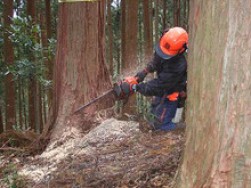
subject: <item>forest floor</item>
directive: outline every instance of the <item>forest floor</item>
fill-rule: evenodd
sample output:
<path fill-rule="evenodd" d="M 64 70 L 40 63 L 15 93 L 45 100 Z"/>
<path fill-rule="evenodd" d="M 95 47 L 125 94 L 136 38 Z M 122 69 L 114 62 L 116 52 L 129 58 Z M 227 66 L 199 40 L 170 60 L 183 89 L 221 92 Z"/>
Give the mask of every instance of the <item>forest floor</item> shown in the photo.
<path fill-rule="evenodd" d="M 136 187 L 140 187 L 144 188 L 151 187 L 161 187 L 165 188 L 172 187 L 177 173 L 184 145 L 184 131 L 167 132 L 147 132 L 139 129 L 139 123 L 131 121 L 120 121 L 112 118 L 105 121 L 80 138 L 72 138 L 63 143 L 56 142 L 52 144 L 40 155 L 33 156 L 13 155 L 0 155 L 0 187 L 15 187 L 54 188 L 61 187 L 66 188 L 91 187 L 104 188 L 119 187 L 123 188 Z"/>

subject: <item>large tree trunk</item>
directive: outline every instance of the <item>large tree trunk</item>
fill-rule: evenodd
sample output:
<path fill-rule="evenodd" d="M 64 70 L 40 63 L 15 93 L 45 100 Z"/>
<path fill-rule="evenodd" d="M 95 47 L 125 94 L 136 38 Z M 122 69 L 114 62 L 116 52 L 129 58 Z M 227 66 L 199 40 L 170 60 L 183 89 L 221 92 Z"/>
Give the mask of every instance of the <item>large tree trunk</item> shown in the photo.
<path fill-rule="evenodd" d="M 186 146 L 178 186 L 179 188 L 206 187 L 223 187 L 225 188 L 250 187 L 251 171 L 251 100 L 250 94 L 251 92 L 250 82 L 251 68 L 251 36 L 250 29 L 251 21 L 250 17 L 251 13 L 251 1 L 241 0 L 230 1 L 226 0 L 217 1 L 207 1 L 193 0 L 190 5 L 191 9 L 190 16 L 190 33 L 188 81 L 188 93 Z"/>
<path fill-rule="evenodd" d="M 59 3 L 59 10 L 58 38 L 56 59 L 54 73 L 54 80 L 55 84 L 54 89 L 54 115 L 56 118 L 55 126 L 52 138 L 64 137 L 62 133 L 68 134 L 64 131 L 70 128 L 77 128 L 89 129 L 91 124 L 96 120 L 92 118 L 96 111 L 109 104 L 113 105 L 113 101 L 105 101 L 107 104 L 102 104 L 96 103 L 82 112 L 81 114 L 75 115 L 72 113 L 79 107 L 94 98 L 100 95 L 107 90 L 112 88 L 112 86 L 108 70 L 105 63 L 105 54 L 104 50 L 105 44 L 105 17 L 104 13 L 105 5 L 105 0 L 100 1 L 90 2 Z"/>
<path fill-rule="evenodd" d="M 13 1 L 8 0 L 4 0 L 3 16 L 4 18 L 4 28 L 6 32 L 4 32 L 4 47 L 3 51 L 4 61 L 7 66 L 12 65 L 14 62 L 14 52 L 12 43 L 9 38 L 9 32 L 6 31 L 8 31 L 12 22 L 11 19 L 13 15 Z M 6 130 L 11 130 L 13 125 L 17 124 L 16 123 L 15 101 L 15 84 L 13 80 L 13 76 L 10 72 L 6 77 L 5 84 L 5 88 L 6 88 L 5 92 L 6 100 Z"/>

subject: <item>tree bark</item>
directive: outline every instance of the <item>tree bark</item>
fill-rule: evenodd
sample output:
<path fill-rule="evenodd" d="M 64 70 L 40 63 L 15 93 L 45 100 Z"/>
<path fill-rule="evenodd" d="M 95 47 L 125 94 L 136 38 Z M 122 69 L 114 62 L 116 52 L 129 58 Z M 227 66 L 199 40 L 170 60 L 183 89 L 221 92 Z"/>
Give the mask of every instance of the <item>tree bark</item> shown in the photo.
<path fill-rule="evenodd" d="M 107 16 L 108 36 L 108 62 L 110 74 L 113 75 L 113 37 L 112 20 L 112 13 L 111 8 L 112 4 L 112 0 L 107 0 Z"/>
<path fill-rule="evenodd" d="M 35 8 L 36 0 L 27 0 L 27 14 L 29 17 L 30 15 L 33 20 L 34 20 L 36 11 L 35 12 Z"/>
<path fill-rule="evenodd" d="M 3 133 L 4 130 L 3 127 L 4 129 L 3 124 L 2 111 L 1 106 L 0 109 L 0 134 Z"/>
<path fill-rule="evenodd" d="M 167 8 L 167 5 L 166 0 L 162 0 L 163 15 L 162 16 L 162 31 L 164 31 L 166 29 L 167 25 L 167 10 L 166 12 Z"/>
<path fill-rule="evenodd" d="M 19 125 L 22 129 L 23 127 L 23 112 L 24 114 L 23 109 L 23 104 L 24 106 L 22 96 L 22 91 L 23 89 L 21 80 L 19 78 L 18 83 L 18 87 L 17 85 L 18 89 L 18 107 L 19 121 Z"/>
<path fill-rule="evenodd" d="M 145 0 L 143 1 L 144 19 L 143 21 L 144 25 L 144 39 L 145 43 L 144 47 L 145 55 L 145 59 L 148 60 L 151 58 L 153 51 L 153 37 L 152 22 L 151 17 L 152 19 L 152 0 Z"/>
<path fill-rule="evenodd" d="M 182 25 L 183 23 L 182 27 L 187 30 L 187 26 L 188 14 L 187 15 L 188 9 L 188 1 L 186 0 L 184 0 L 183 5 L 183 21 Z"/>
<path fill-rule="evenodd" d="M 4 32 L 4 46 L 3 53 L 4 61 L 7 66 L 13 65 L 14 61 L 14 54 L 13 45 L 10 39 L 9 38 L 10 35 L 8 31 L 12 22 L 11 19 L 13 16 L 13 1 L 8 0 L 4 0 L 3 16 L 4 20 L 4 28 L 6 32 Z M 5 92 L 6 100 L 6 130 L 11 130 L 12 126 L 16 124 L 16 119 L 15 98 L 15 84 L 13 80 L 13 75 L 10 73 L 6 75 L 5 84 L 5 88 L 6 88 Z"/>
<path fill-rule="evenodd" d="M 45 10 L 45 21 L 44 25 L 46 29 L 45 36 L 44 45 L 48 47 L 48 38 L 49 40 L 52 36 L 51 18 L 51 4 L 50 0 L 45 0 L 46 9 Z M 49 80 L 53 80 L 53 61 L 52 59 L 48 59 L 46 63 L 48 70 L 47 79 Z M 51 106 L 51 103 L 53 95 L 52 89 L 51 87 L 48 91 L 48 106 Z M 48 58 L 48 55 L 47 56 Z M 46 117 L 46 114 L 45 115 Z"/>
<path fill-rule="evenodd" d="M 126 0 L 121 0 L 121 42 L 122 40 L 121 45 L 121 65 L 122 63 L 121 67 L 123 67 L 123 65 L 126 60 L 126 41 L 127 43 L 126 36 L 126 18 L 127 10 L 126 12 L 127 7 L 126 4 Z"/>
<path fill-rule="evenodd" d="M 159 0 L 155 0 L 155 4 L 154 15 L 154 19 L 155 23 L 154 21 L 155 29 L 155 37 L 154 39 L 156 45 L 158 41 L 159 43 L 159 36 L 160 38 L 159 33 L 159 3 L 160 5 Z"/>
<path fill-rule="evenodd" d="M 35 119 L 36 113 L 35 109 L 36 109 L 35 105 L 36 101 L 35 97 L 36 85 L 36 81 L 34 75 L 32 75 L 31 74 L 29 82 L 30 81 L 28 88 L 29 87 L 28 91 L 29 99 L 29 127 L 33 130 L 35 130 L 35 124 L 36 126 Z M 27 0 L 27 15 L 30 16 L 33 21 L 34 24 L 35 22 L 35 2 L 37 1 L 31 0 Z M 30 51 L 30 55 L 33 62 L 34 60 L 34 58 L 32 53 Z"/>
<path fill-rule="evenodd" d="M 46 15 L 45 13 L 46 19 L 46 27 L 47 35 L 47 39 L 50 39 L 52 35 L 51 24 L 51 4 L 50 0 L 45 0 L 45 5 L 46 5 L 45 9 L 46 7 L 45 11 Z"/>
<path fill-rule="evenodd" d="M 251 99 L 250 95 L 251 91 L 250 83 L 251 67 L 251 36 L 250 29 L 251 21 L 250 17 L 251 13 L 251 1 L 241 0 L 230 1 L 226 0 L 218 1 L 205 1 L 195 0 L 190 2 L 190 33 L 188 77 L 188 97 L 187 116 L 186 145 L 183 162 L 177 187 L 181 188 L 204 187 L 250 187 L 251 155 Z"/>
<path fill-rule="evenodd" d="M 122 63 L 123 71 L 130 71 L 137 66 L 137 43 L 138 23 L 138 1 L 125 1 L 125 18 L 124 23 L 122 22 L 123 23 L 125 27 L 124 32 L 122 29 L 122 35 L 124 35 L 124 37 L 122 37 L 122 43 L 126 43 L 125 44 L 122 55 L 124 57 L 121 59 L 125 60 Z"/>
<path fill-rule="evenodd" d="M 91 124 L 96 121 L 94 117 L 96 111 L 114 104 L 111 100 L 105 100 L 101 103 L 96 103 L 84 110 L 83 110 L 81 114 L 73 114 L 75 110 L 92 99 L 100 95 L 104 92 L 112 88 L 112 86 L 108 70 L 105 63 L 105 12 L 105 0 L 100 1 L 90 2 L 59 3 L 59 10 L 58 38 L 56 59 L 54 73 L 54 105 L 52 119 L 56 117 L 52 138 L 62 138 L 63 136 L 72 133 L 65 131 L 71 128 L 77 131 L 81 128 L 86 130 L 90 128 Z"/>
<path fill-rule="evenodd" d="M 180 0 L 173 0 L 174 8 L 173 12 L 174 22 L 174 26 L 179 26 L 180 24 Z"/>
<path fill-rule="evenodd" d="M 131 1 L 123 0 L 121 1 L 122 5 L 122 34 L 121 32 L 122 38 L 122 70 L 123 76 L 134 76 L 137 65 L 137 47 L 138 41 L 137 43 L 138 25 L 138 1 Z M 135 96 L 131 96 L 129 100 L 125 106 L 124 105 L 123 111 L 131 114 L 136 112 L 136 96 L 134 95 Z"/>

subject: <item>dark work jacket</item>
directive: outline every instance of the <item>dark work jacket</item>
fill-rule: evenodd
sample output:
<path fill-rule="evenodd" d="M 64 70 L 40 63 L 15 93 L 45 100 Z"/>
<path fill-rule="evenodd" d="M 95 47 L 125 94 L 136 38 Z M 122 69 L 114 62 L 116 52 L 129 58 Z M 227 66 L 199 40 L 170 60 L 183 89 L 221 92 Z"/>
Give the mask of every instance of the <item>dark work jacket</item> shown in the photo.
<path fill-rule="evenodd" d="M 165 60 L 160 57 L 155 53 L 153 59 L 149 63 L 146 68 L 148 72 L 152 73 L 156 71 L 157 73 L 157 78 L 154 79 L 144 83 L 143 82 L 138 84 L 136 88 L 138 92 L 146 96 L 155 96 L 162 97 L 165 95 L 167 95 L 177 91 L 179 92 L 183 90 L 184 90 L 186 84 L 187 76 L 187 62 L 185 57 L 183 53 L 172 58 L 168 60 Z"/>

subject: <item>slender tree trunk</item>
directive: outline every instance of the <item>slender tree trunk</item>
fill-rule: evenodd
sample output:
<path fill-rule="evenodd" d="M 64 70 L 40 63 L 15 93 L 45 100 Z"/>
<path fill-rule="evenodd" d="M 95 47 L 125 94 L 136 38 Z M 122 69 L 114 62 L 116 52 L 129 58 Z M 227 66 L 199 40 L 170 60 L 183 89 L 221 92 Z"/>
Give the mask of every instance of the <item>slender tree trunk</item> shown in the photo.
<path fill-rule="evenodd" d="M 187 11 L 187 7 L 188 3 L 187 5 L 187 0 L 184 0 L 183 9 L 183 23 L 182 27 L 185 29 L 187 29 L 187 21 L 188 23 L 187 19 L 188 21 Z"/>
<path fill-rule="evenodd" d="M 29 89 L 28 88 L 29 104 L 29 127 L 33 130 L 35 130 L 35 111 L 36 113 L 35 108 L 35 95 L 34 88 L 36 88 L 36 86 L 34 78 L 30 78 Z"/>
<path fill-rule="evenodd" d="M 126 18 L 127 10 L 126 12 L 127 7 L 126 4 L 126 0 L 121 0 L 121 42 L 122 40 L 121 45 L 121 67 L 123 67 L 123 65 L 126 60 L 126 47 L 127 43 L 126 36 Z"/>
<path fill-rule="evenodd" d="M 209 1 L 193 0 L 190 5 L 191 9 L 190 14 L 190 45 L 188 73 L 188 94 L 186 142 L 185 152 L 179 180 L 177 187 L 182 188 L 207 187 L 241 188 L 250 188 L 251 156 L 251 99 L 250 95 L 251 91 L 250 83 L 251 67 L 251 36 L 250 29 L 251 21 L 250 17 L 251 13 L 251 1 L 241 0 L 230 1 L 226 0 L 216 1 Z"/>
<path fill-rule="evenodd" d="M 41 121 L 42 117 L 40 106 L 41 107 L 40 101 L 41 103 L 40 83 L 36 79 L 36 75 L 33 75 L 29 86 L 29 108 L 30 126 L 32 130 L 34 130 L 39 131 L 37 130 L 41 129 L 42 123 Z M 27 15 L 29 15 L 31 17 L 33 24 L 37 24 L 39 16 L 38 17 L 39 13 L 40 12 L 36 11 L 36 0 L 27 0 Z M 37 60 L 36 59 L 32 53 L 30 55 L 31 61 L 35 64 Z M 33 37 L 38 41 L 39 41 L 39 39 L 37 35 Z"/>
<path fill-rule="evenodd" d="M 35 124 L 36 126 L 35 119 L 36 114 L 35 107 L 36 100 L 35 98 L 35 94 L 34 89 L 36 92 L 36 81 L 34 76 L 32 74 L 30 77 L 28 89 L 29 103 L 29 127 L 33 130 L 35 130 Z M 35 22 L 35 2 L 37 1 L 31 0 L 27 0 L 27 15 L 31 17 L 33 21 L 34 24 Z M 34 62 L 34 58 L 30 51 L 30 53 L 31 58 Z"/>
<path fill-rule="evenodd" d="M 41 84 L 37 78 L 36 79 L 36 86 L 35 101 L 36 117 L 35 115 L 36 121 L 36 130 L 39 134 L 40 133 L 43 127 L 42 114 L 42 96 L 43 98 L 41 91 Z M 41 8 L 38 8 L 36 12 L 35 19 L 34 17 L 35 24 L 39 25 L 40 24 L 41 26 L 40 19 L 40 14 L 42 14 L 43 10 L 42 12 Z M 37 43 L 41 43 L 40 41 L 42 40 L 38 34 L 36 34 L 35 37 Z M 41 67 L 41 64 L 44 62 L 39 62 L 37 58 L 35 58 L 35 63 L 39 63 Z M 44 73 L 44 71 L 40 70 L 42 73 L 43 75 Z M 34 5 L 36 6 L 36 4 Z M 34 8 L 36 9 L 36 7 Z"/>
<path fill-rule="evenodd" d="M 122 31 L 121 24 L 122 21 L 121 16 L 121 9 L 122 11 L 121 5 L 122 7 L 120 0 L 115 0 L 114 2 L 116 7 L 120 7 L 116 12 L 115 19 L 115 23 L 117 27 L 113 27 L 114 33 L 114 49 L 116 49 L 114 55 L 116 56 L 114 57 L 115 63 L 114 61 L 116 68 L 115 73 L 118 75 L 121 71 L 121 59 L 122 45 L 124 45 L 119 42 L 119 39 L 121 39 L 121 29 Z"/>
<path fill-rule="evenodd" d="M 45 37 L 44 42 L 43 42 L 46 47 L 48 47 L 48 38 L 49 40 L 52 36 L 51 19 L 51 4 L 50 0 L 45 0 L 46 9 L 45 10 L 45 15 L 46 21 L 43 20 L 44 27 L 46 27 L 46 33 Z M 48 70 L 47 79 L 49 80 L 53 80 L 53 59 L 48 59 L 46 63 Z M 48 91 L 48 106 L 51 106 L 52 97 L 53 95 L 52 89 L 51 87 Z M 47 115 L 46 113 L 45 116 Z"/>
<path fill-rule="evenodd" d="M 155 45 L 158 41 L 159 43 L 159 36 L 160 38 L 159 33 L 159 0 L 155 0 L 154 19 L 155 23 L 154 21 L 155 29 Z"/>
<path fill-rule="evenodd" d="M 173 12 L 174 26 L 179 26 L 180 24 L 180 0 L 173 0 L 174 8 Z"/>
<path fill-rule="evenodd" d="M 19 117 L 19 124 L 22 129 L 23 127 L 23 112 L 24 114 L 23 109 L 22 105 L 23 106 L 22 91 L 23 89 L 21 80 L 18 80 L 18 101 Z"/>
<path fill-rule="evenodd" d="M 186 2 L 186 17 L 189 21 L 190 6 L 190 0 L 186 0 L 187 4 Z M 187 21 L 186 24 L 186 30 L 189 31 L 188 22 L 188 21 Z"/>
<path fill-rule="evenodd" d="M 108 62 L 110 74 L 113 75 L 113 37 L 112 20 L 112 11 L 111 13 L 112 0 L 107 0 L 107 17 L 108 33 Z"/>
<path fill-rule="evenodd" d="M 125 40 L 122 41 L 123 44 L 125 42 L 124 52 L 124 56 L 123 58 L 124 62 L 122 62 L 122 66 L 124 71 L 129 71 L 136 67 L 137 63 L 137 43 L 138 19 L 138 1 L 126 1 L 125 6 L 125 13 L 126 19 L 124 20 L 125 22 L 125 29 L 122 34 L 125 36 L 121 38 Z"/>
<path fill-rule="evenodd" d="M 36 0 L 27 0 L 27 15 L 32 16 L 30 17 L 34 20 L 35 19 L 35 15 L 36 11 L 35 10 Z"/>
<path fill-rule="evenodd" d="M 24 117 L 23 115 L 24 119 L 24 124 L 23 128 L 26 129 L 28 128 L 29 124 L 28 119 L 27 121 L 28 117 L 28 108 L 29 110 L 28 102 L 28 98 L 25 93 L 26 93 L 26 88 L 25 86 L 22 90 L 22 98 L 24 103 L 23 106 L 23 111 Z"/>
<path fill-rule="evenodd" d="M 152 21 L 152 0 L 145 0 L 143 1 L 144 19 L 143 21 L 144 25 L 144 43 L 145 59 L 147 60 L 152 56 L 153 50 L 153 38 Z"/>
<path fill-rule="evenodd" d="M 47 113 L 46 109 L 47 103 L 50 103 L 51 101 L 46 99 L 50 98 L 50 92 L 52 96 L 52 89 L 46 90 L 41 84 L 40 88 L 41 98 L 40 96 L 41 101 L 41 105 L 42 119 L 43 125 L 46 121 Z M 48 39 L 46 29 L 46 22 L 45 15 L 42 10 L 40 13 L 40 18 L 41 36 L 41 40 L 43 48 L 48 48 Z M 45 64 L 47 68 L 48 72 L 45 73 L 45 75 L 46 79 L 51 80 L 52 80 L 51 77 L 52 77 L 50 72 L 49 69 L 49 61 L 47 58 L 45 61 Z M 43 56 L 48 58 L 48 54 L 49 55 L 45 49 L 43 52 Z M 42 99 L 43 97 L 43 101 Z"/>
<path fill-rule="evenodd" d="M 47 72 L 46 70 L 44 77 L 45 75 L 46 79 L 51 80 L 53 79 L 52 72 L 52 62 L 50 58 L 49 59 L 49 54 L 47 50 L 49 46 L 48 43 L 51 33 L 51 27 L 50 29 L 51 24 L 50 17 L 51 13 L 50 12 L 50 1 L 45 0 L 45 11 L 42 9 L 40 9 L 39 14 L 39 22 L 41 30 L 41 39 L 42 45 L 45 50 L 43 50 L 43 56 L 46 57 L 45 61 L 44 63 L 47 68 Z M 40 100 L 39 105 L 41 107 L 39 107 L 41 115 L 41 120 L 40 118 L 41 125 L 43 125 L 46 123 L 47 119 L 47 112 L 46 108 L 48 104 L 50 106 L 52 98 L 52 88 L 44 88 L 41 84 L 40 87 L 39 91 L 40 95 L 39 100 Z M 41 127 L 40 125 L 40 131 L 42 130 L 42 126 Z"/>
<path fill-rule="evenodd" d="M 122 8 L 125 10 L 122 10 L 122 44 L 123 44 L 122 49 L 122 71 L 124 76 L 134 76 L 132 75 L 136 73 L 135 72 L 137 65 L 137 55 L 138 45 L 137 47 L 138 42 L 137 38 L 138 30 L 138 1 L 130 1 L 122 0 Z M 124 112 L 129 113 L 135 113 L 136 111 L 136 95 L 130 97 L 129 101 L 128 101 L 123 110 Z M 125 18 L 123 18 L 124 15 Z"/>
<path fill-rule="evenodd" d="M 46 19 L 46 27 L 47 35 L 47 39 L 50 39 L 52 36 L 51 21 L 51 4 L 50 0 L 45 0 L 46 9 L 45 11 L 46 15 L 45 13 Z"/>
<path fill-rule="evenodd" d="M 1 106 L 0 109 L 0 134 L 3 133 L 4 130 L 3 127 L 4 129 L 3 124 L 2 111 Z"/>
<path fill-rule="evenodd" d="M 162 16 L 162 31 L 164 31 L 166 29 L 167 25 L 167 5 L 166 0 L 162 0 L 163 15 Z"/>
<path fill-rule="evenodd" d="M 13 1 L 11 0 L 4 0 L 3 16 L 4 18 L 4 28 L 6 32 L 4 32 L 4 47 L 3 51 L 4 61 L 8 67 L 14 63 L 14 52 L 12 43 L 9 38 L 9 32 L 7 32 L 9 29 L 12 22 L 11 19 L 13 16 Z M 11 130 L 13 125 L 17 124 L 16 123 L 15 101 L 15 84 L 13 80 L 13 76 L 10 72 L 6 77 L 5 81 L 5 85 L 6 91 L 5 89 L 6 103 L 6 130 Z"/>
<path fill-rule="evenodd" d="M 36 80 L 35 87 L 35 121 L 36 125 L 35 129 L 37 133 L 38 132 L 39 134 L 40 130 L 42 130 L 42 118 L 41 103 L 40 83 Z"/>
<path fill-rule="evenodd" d="M 67 129 L 75 130 L 84 129 L 89 129 L 92 123 L 96 121 L 94 116 L 101 108 L 113 105 L 112 100 L 105 100 L 95 104 L 82 111 L 80 114 L 73 114 L 75 110 L 92 99 L 100 95 L 112 87 L 111 81 L 109 77 L 109 73 L 105 63 L 105 11 L 105 1 L 88 2 L 59 3 L 59 12 L 58 37 L 56 61 L 54 73 L 54 109 L 52 119 L 56 118 L 55 125 L 53 132 L 52 138 L 63 138 L 65 134 L 72 134 Z"/>

